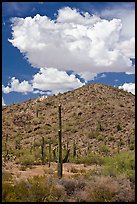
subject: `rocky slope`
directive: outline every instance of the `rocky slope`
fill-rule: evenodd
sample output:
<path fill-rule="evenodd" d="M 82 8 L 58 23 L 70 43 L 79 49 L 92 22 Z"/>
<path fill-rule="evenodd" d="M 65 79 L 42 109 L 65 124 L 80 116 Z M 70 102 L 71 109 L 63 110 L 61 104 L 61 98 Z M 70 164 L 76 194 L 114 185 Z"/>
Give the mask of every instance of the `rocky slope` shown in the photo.
<path fill-rule="evenodd" d="M 53 146 L 57 146 L 58 140 L 58 105 L 61 104 L 62 108 L 62 126 L 63 148 L 65 148 L 68 141 L 68 145 L 72 150 L 74 141 L 75 139 L 77 150 L 77 154 L 85 154 L 89 151 L 112 154 L 113 152 L 117 151 L 118 145 L 120 149 L 134 149 L 135 116 L 135 96 L 129 93 L 107 85 L 99 84 L 89 84 L 91 85 L 86 85 L 73 91 L 70 91 L 63 94 L 59 94 L 56 96 L 50 96 L 46 98 L 38 99 L 33 99 L 25 102 L 12 105 L 3 108 L 2 113 L 2 137 L 3 147 L 4 147 L 6 135 L 8 134 L 9 145 L 11 149 L 15 147 L 15 141 L 19 139 L 22 147 L 24 148 L 28 148 L 34 144 L 40 145 L 42 135 L 45 139 L 52 138 Z"/>

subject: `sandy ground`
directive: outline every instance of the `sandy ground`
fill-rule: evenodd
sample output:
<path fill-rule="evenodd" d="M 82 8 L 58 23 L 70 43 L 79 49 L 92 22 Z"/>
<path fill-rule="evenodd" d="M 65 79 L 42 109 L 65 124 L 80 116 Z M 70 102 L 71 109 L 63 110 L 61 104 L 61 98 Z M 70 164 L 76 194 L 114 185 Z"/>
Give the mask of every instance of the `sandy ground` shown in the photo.
<path fill-rule="evenodd" d="M 13 177 L 17 180 L 25 180 L 29 178 L 35 176 L 48 174 L 46 175 L 52 175 L 57 176 L 57 165 L 59 164 L 51 162 L 51 164 L 49 168 L 48 164 L 42 165 L 34 165 L 30 167 L 32 168 L 26 168 L 24 171 L 21 166 L 22 165 L 16 164 L 14 163 L 9 161 L 8 163 L 7 161 L 3 169 L 6 171 L 11 173 Z M 97 166 L 95 165 L 90 165 L 90 166 L 82 164 L 66 163 L 64 163 L 63 166 L 63 177 L 70 177 L 77 174 L 80 174 L 88 172 L 89 170 L 93 170 L 97 168 Z"/>

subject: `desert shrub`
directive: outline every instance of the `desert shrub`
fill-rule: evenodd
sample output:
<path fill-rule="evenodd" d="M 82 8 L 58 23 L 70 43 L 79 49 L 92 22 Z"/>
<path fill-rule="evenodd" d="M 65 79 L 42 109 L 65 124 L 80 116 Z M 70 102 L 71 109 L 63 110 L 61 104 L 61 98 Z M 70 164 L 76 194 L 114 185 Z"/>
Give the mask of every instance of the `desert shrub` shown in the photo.
<path fill-rule="evenodd" d="M 2 180 L 5 181 L 11 181 L 12 179 L 12 174 L 10 172 L 3 170 L 2 173 Z"/>
<path fill-rule="evenodd" d="M 134 144 L 130 144 L 129 148 L 130 150 L 134 150 Z"/>
<path fill-rule="evenodd" d="M 125 144 L 124 141 L 120 140 L 119 142 L 119 146 L 123 146 Z"/>
<path fill-rule="evenodd" d="M 107 145 L 101 144 L 99 147 L 100 151 L 106 154 L 109 153 L 109 147 Z"/>
<path fill-rule="evenodd" d="M 65 195 L 65 191 L 63 192 L 63 186 L 56 185 L 51 182 L 49 182 L 46 176 L 36 176 L 32 178 L 27 180 L 28 181 L 21 181 L 17 183 L 14 184 L 16 185 L 10 185 L 12 184 L 3 182 L 3 187 L 2 198 L 3 202 L 12 202 L 10 201 L 19 202 L 52 202 L 60 200 L 62 200 L 64 195 Z M 61 194 L 63 193 L 63 195 Z"/>
<path fill-rule="evenodd" d="M 130 137 L 130 143 L 133 144 L 135 143 L 135 137 L 136 136 L 132 135 Z"/>
<path fill-rule="evenodd" d="M 135 202 L 135 190 L 134 186 L 132 189 L 131 185 L 132 187 L 130 180 L 125 177 L 127 176 L 121 175 L 116 178 L 116 182 L 117 182 L 119 187 L 117 192 L 115 196 L 115 202 Z"/>
<path fill-rule="evenodd" d="M 97 128 L 98 131 L 103 131 L 104 129 L 102 126 L 100 121 L 98 121 Z"/>
<path fill-rule="evenodd" d="M 115 137 L 113 136 L 108 136 L 108 141 L 115 141 Z"/>
<path fill-rule="evenodd" d="M 105 175 L 109 175 L 116 176 L 121 174 L 125 174 L 133 180 L 135 169 L 135 154 L 132 152 L 131 152 L 122 151 L 118 154 L 113 155 L 113 157 L 106 156 L 104 159 L 104 164 L 102 172 Z"/>
<path fill-rule="evenodd" d="M 21 171 L 26 171 L 27 167 L 28 166 L 21 165 L 19 169 Z"/>
<path fill-rule="evenodd" d="M 73 167 L 71 167 L 70 172 L 74 173 L 78 173 L 79 171 L 77 168 Z"/>
<path fill-rule="evenodd" d="M 106 190 L 103 186 L 103 188 L 99 187 L 96 187 L 94 190 L 89 193 L 89 196 L 88 201 L 95 202 L 111 202 L 115 201 L 113 199 L 113 195 L 106 187 Z"/>
<path fill-rule="evenodd" d="M 118 123 L 116 127 L 117 128 L 117 132 L 118 131 L 122 130 L 122 128 L 120 124 Z"/>
<path fill-rule="evenodd" d="M 80 156 L 77 158 L 72 158 L 74 159 L 71 158 L 70 162 L 73 162 L 79 164 L 85 164 L 89 165 L 92 164 L 96 164 L 100 165 L 103 164 L 103 160 L 101 156 L 98 154 L 91 153 L 89 154 L 84 156 Z"/>
<path fill-rule="evenodd" d="M 89 193 L 88 194 L 86 201 L 95 202 L 134 202 L 135 200 L 134 194 L 134 189 L 131 188 L 130 182 L 125 176 L 121 176 L 121 175 L 115 178 L 108 176 L 93 176 L 91 180 L 88 183 L 85 190 Z"/>
<path fill-rule="evenodd" d="M 102 135 L 98 135 L 98 138 L 97 136 L 98 141 L 103 141 L 104 140 L 104 136 Z"/>
<path fill-rule="evenodd" d="M 25 154 L 22 156 L 21 156 L 19 160 L 21 164 L 25 166 L 32 165 L 35 163 L 35 159 L 34 155 L 29 153 L 28 155 L 27 153 Z"/>
<path fill-rule="evenodd" d="M 94 130 L 94 131 L 88 133 L 88 138 L 91 139 L 96 139 L 98 137 L 99 133 L 99 132 Z"/>
<path fill-rule="evenodd" d="M 76 183 L 74 179 L 68 179 L 70 178 L 66 179 L 63 178 L 60 182 L 60 184 L 64 186 L 65 188 L 65 192 L 66 190 L 67 195 L 72 195 L 74 193 L 76 185 Z"/>
<path fill-rule="evenodd" d="M 27 150 L 25 149 L 18 149 L 14 151 L 14 153 L 16 156 L 18 158 L 22 156 L 26 153 Z M 29 154 L 30 154 L 30 153 L 29 152 Z"/>
<path fill-rule="evenodd" d="M 4 181 L 2 183 L 2 202 L 16 202 L 16 196 L 14 191 L 14 187 L 15 186 L 11 185 L 11 183 Z"/>
<path fill-rule="evenodd" d="M 78 129 L 73 127 L 73 129 L 71 129 L 71 132 L 74 133 L 78 132 Z"/>
<path fill-rule="evenodd" d="M 118 185 L 109 175 L 108 177 L 102 176 L 93 176 L 91 180 L 89 182 L 87 188 L 86 186 L 86 190 L 88 193 L 87 201 L 92 202 L 111 202 L 115 201 L 115 199 L 114 197 L 116 193 L 118 190 Z M 91 186 L 90 188 L 88 187 Z"/>

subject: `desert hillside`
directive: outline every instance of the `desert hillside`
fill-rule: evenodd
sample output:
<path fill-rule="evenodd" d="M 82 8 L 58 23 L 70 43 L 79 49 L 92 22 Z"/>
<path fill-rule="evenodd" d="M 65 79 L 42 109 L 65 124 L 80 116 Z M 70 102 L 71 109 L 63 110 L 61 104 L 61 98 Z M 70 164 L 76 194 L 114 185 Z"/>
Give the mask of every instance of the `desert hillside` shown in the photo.
<path fill-rule="evenodd" d="M 62 108 L 62 133 L 64 149 L 67 142 L 70 148 L 73 146 L 74 140 L 77 145 L 77 154 L 83 154 L 90 149 L 90 151 L 97 152 L 103 152 L 102 150 L 105 145 L 108 152 L 113 153 L 117 148 L 119 142 L 120 149 L 127 149 L 129 139 L 133 140 L 135 128 L 135 96 L 129 93 L 107 85 L 99 84 L 90 84 L 82 87 L 78 89 L 54 96 L 50 96 L 46 98 L 41 98 L 35 99 L 5 107 L 2 111 L 2 131 L 3 143 L 7 133 L 12 148 L 15 144 L 15 140 L 20 140 L 20 144 L 25 148 L 29 148 L 34 142 L 39 143 L 43 135 L 46 141 L 50 137 L 55 147 L 58 143 L 58 105 L 61 104 Z"/>
<path fill-rule="evenodd" d="M 135 96 L 122 90 L 107 85 L 99 84 L 86 85 L 78 89 L 54 96 L 42 97 L 24 102 L 5 107 L 3 107 L 2 114 L 2 201 L 5 202 L 86 202 L 135 202 L 135 122 Z M 58 172 L 59 172 L 58 164 L 59 158 L 58 140 L 59 119 L 59 104 L 61 105 L 62 125 L 62 136 L 63 174 L 60 179 Z"/>

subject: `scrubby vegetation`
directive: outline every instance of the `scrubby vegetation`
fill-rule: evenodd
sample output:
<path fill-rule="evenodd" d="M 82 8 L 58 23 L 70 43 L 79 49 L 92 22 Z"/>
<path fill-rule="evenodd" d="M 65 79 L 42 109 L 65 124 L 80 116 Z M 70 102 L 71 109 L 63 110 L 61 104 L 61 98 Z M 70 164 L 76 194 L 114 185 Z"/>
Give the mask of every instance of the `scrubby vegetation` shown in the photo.
<path fill-rule="evenodd" d="M 49 97 L 41 101 L 37 99 L 28 101 L 23 103 L 10 106 L 3 109 L 2 150 L 2 201 L 5 202 L 94 202 L 135 202 L 135 162 L 134 109 L 134 96 L 121 90 L 107 86 L 93 84 L 76 90 L 55 96 Z M 59 152 L 62 151 L 63 168 L 62 177 L 59 179 L 58 170 Z M 58 108 L 60 102 L 62 105 L 62 127 L 59 125 Z M 62 137 L 62 142 L 59 149 L 58 135 Z M 58 130 L 62 130 L 62 136 Z M 128 104 L 128 111 L 125 105 Z M 38 168 L 38 172 L 34 171 Z"/>
<path fill-rule="evenodd" d="M 57 174 L 52 173 L 48 175 L 42 176 L 35 176 L 29 179 L 17 181 L 13 180 L 12 176 L 9 172 L 3 171 L 2 178 L 2 198 L 3 202 L 65 202 L 69 201 L 82 202 L 134 202 L 135 200 L 134 190 L 135 186 L 135 157 L 134 152 L 127 152 L 123 151 L 118 154 L 118 153 L 111 157 L 109 156 L 101 157 L 100 155 L 90 154 L 84 157 L 76 158 L 72 161 L 78 164 L 90 165 L 97 165 L 95 169 L 86 171 L 87 168 L 79 169 L 72 167 L 70 171 L 74 174 L 70 178 L 64 177 L 58 180 Z M 26 163 L 22 165 L 27 165 Z"/>

